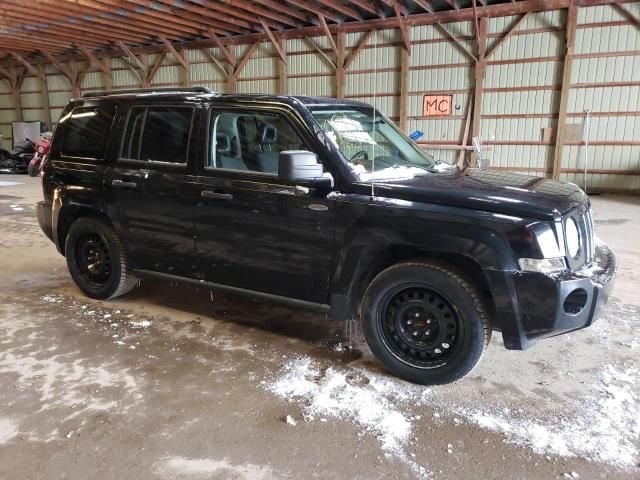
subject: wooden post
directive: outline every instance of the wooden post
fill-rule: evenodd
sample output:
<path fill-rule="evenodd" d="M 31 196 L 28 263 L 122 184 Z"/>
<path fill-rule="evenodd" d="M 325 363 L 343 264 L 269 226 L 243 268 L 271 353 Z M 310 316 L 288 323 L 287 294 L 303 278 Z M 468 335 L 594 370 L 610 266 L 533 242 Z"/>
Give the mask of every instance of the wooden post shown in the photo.
<path fill-rule="evenodd" d="M 567 11 L 566 32 L 566 48 L 564 60 L 562 83 L 558 115 L 558 122 L 556 130 L 556 135 L 553 159 L 552 178 L 557 179 L 559 178 L 564 143 L 564 139 L 568 99 L 570 91 L 570 86 L 572 67 L 573 54 L 575 39 L 577 19 L 577 7 L 571 2 Z"/>
<path fill-rule="evenodd" d="M 288 83 L 287 64 L 281 58 L 276 59 L 278 70 L 278 78 L 277 93 L 281 95 L 287 94 L 288 90 Z M 278 40 L 279 47 L 281 52 L 286 56 L 287 54 L 287 40 L 281 36 Z"/>
<path fill-rule="evenodd" d="M 191 64 L 185 50 L 181 50 L 179 53 L 181 56 L 183 61 L 181 63 L 183 67 L 180 69 L 181 75 L 181 84 L 186 87 L 190 87 L 192 83 L 191 80 Z"/>
<path fill-rule="evenodd" d="M 102 62 L 104 68 L 101 70 L 103 82 L 103 87 L 105 91 L 112 91 L 112 77 L 111 58 L 107 57 Z"/>
<path fill-rule="evenodd" d="M 21 95 L 21 81 L 19 86 L 12 88 L 12 94 L 14 102 L 14 107 L 16 114 L 16 121 L 22 122 L 23 120 L 22 102 Z"/>
<path fill-rule="evenodd" d="M 25 77 L 26 70 L 11 67 L 7 69 L 0 67 L 0 75 L 5 77 L 11 89 L 14 103 L 14 107 L 16 114 L 16 121 L 23 121 L 23 119 L 21 92 L 21 87 Z"/>
<path fill-rule="evenodd" d="M 52 129 L 52 117 L 51 113 L 50 104 L 48 84 L 46 73 L 45 66 L 41 65 L 38 65 L 38 69 L 40 73 L 39 78 L 42 100 L 43 107 L 44 113 L 45 118 L 44 119 L 49 129 Z"/>
<path fill-rule="evenodd" d="M 237 93 L 237 74 L 235 70 L 235 62 L 227 64 L 227 76 L 226 93 Z M 235 58 L 235 46 L 231 45 L 226 47 L 233 57 Z"/>
<path fill-rule="evenodd" d="M 485 16 L 478 20 L 478 54 L 475 66 L 475 75 L 474 96 L 471 138 L 475 137 L 480 135 L 483 94 L 484 88 L 484 81 L 486 73 L 487 20 Z M 475 168 L 477 161 L 477 155 L 472 154 L 471 159 L 471 165 Z"/>
<path fill-rule="evenodd" d="M 346 85 L 345 53 L 345 33 L 341 31 L 337 33 L 336 56 L 336 98 L 344 98 Z"/>
<path fill-rule="evenodd" d="M 409 80 L 410 52 L 411 47 L 409 43 L 409 50 L 401 46 L 401 69 L 399 81 L 400 82 L 399 89 L 400 94 L 399 101 L 399 127 L 403 132 L 408 133 L 408 100 Z M 411 27 L 407 26 L 405 32 L 410 39 Z"/>

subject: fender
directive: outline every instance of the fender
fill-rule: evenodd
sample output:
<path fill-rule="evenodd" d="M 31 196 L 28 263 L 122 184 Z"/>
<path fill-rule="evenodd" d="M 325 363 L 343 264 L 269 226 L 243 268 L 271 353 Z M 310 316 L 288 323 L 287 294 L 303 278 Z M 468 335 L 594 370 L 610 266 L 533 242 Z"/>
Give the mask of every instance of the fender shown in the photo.
<path fill-rule="evenodd" d="M 493 296 L 510 304 L 511 296 L 511 274 L 518 270 L 516 253 L 512 245 L 513 241 L 527 238 L 526 227 L 531 220 L 455 207 L 407 202 L 405 215 L 397 200 L 359 195 L 339 195 L 336 222 L 336 246 L 331 303 L 333 317 L 340 319 L 350 318 L 355 312 L 368 283 L 377 273 L 394 261 L 397 254 L 403 259 L 442 254 L 461 256 L 475 263 L 481 270 Z M 349 224 L 344 221 L 354 218 L 358 219 Z M 499 275 L 486 275 L 494 271 Z M 508 278 L 502 278 L 506 273 Z"/>
<path fill-rule="evenodd" d="M 52 228 L 53 240 L 59 253 L 64 254 L 64 244 L 66 236 L 66 232 L 72 222 L 70 220 L 86 215 L 92 212 L 106 216 L 105 206 L 100 192 L 93 188 L 73 186 L 58 186 L 53 189 L 52 207 L 51 211 L 52 219 Z"/>

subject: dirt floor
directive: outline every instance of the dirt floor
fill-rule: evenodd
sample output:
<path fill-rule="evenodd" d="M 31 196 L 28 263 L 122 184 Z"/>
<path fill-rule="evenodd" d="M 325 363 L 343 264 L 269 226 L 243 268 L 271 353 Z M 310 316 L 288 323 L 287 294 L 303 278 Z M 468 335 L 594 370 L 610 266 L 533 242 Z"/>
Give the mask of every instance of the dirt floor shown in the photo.
<path fill-rule="evenodd" d="M 99 302 L 86 299 L 70 280 L 64 260 L 37 227 L 33 205 L 40 197 L 39 178 L 0 175 L 0 479 L 66 478 L 71 479 L 339 479 L 404 478 L 467 479 L 640 478 L 640 273 L 640 197 L 593 196 L 598 235 L 618 254 L 620 268 L 614 296 L 603 317 L 590 329 L 543 341 L 527 352 L 506 351 L 496 333 L 480 366 L 464 379 L 449 386 L 428 388 L 408 384 L 385 373 L 360 342 L 355 353 L 346 348 L 346 327 L 321 316 L 194 287 L 145 281 L 129 295 L 115 301 Z"/>

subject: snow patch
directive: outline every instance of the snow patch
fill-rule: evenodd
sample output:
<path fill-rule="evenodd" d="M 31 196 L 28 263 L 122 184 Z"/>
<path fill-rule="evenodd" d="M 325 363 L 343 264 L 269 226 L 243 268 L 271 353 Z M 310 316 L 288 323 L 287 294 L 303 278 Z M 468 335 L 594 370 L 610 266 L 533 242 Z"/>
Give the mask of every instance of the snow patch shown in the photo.
<path fill-rule="evenodd" d="M 190 479 L 231 478 L 239 480 L 275 480 L 280 477 L 270 467 L 251 464 L 246 464 L 234 465 L 226 459 L 218 460 L 214 459 L 202 458 L 191 459 L 182 457 L 168 457 L 154 464 L 154 472 L 158 475 L 164 478 L 175 479 L 188 478 Z"/>
<path fill-rule="evenodd" d="M 8 418 L 4 417 L 0 417 L 0 445 L 6 444 L 12 439 L 19 433 L 18 427 L 18 423 Z"/>
<path fill-rule="evenodd" d="M 570 413 L 554 418 L 534 418 L 530 413 L 505 411 L 497 412 L 479 408 L 457 407 L 455 413 L 484 428 L 505 434 L 509 442 L 527 446 L 537 453 L 567 457 L 579 457 L 607 463 L 621 467 L 634 467 L 638 460 L 638 451 L 635 442 L 640 436 L 640 417 L 637 412 L 640 407 L 640 375 L 637 367 L 623 370 L 609 364 L 597 374 L 597 382 L 592 388 L 592 394 L 577 400 Z"/>
<path fill-rule="evenodd" d="M 349 419 L 375 435 L 378 439 L 384 452 L 405 462 L 417 473 L 427 475 L 431 472 L 411 460 L 404 450 L 412 430 L 411 417 L 399 410 L 399 404 L 409 391 L 401 388 L 401 384 L 372 374 L 361 369 L 346 369 L 334 366 L 324 369 L 315 364 L 310 357 L 302 356 L 286 362 L 276 380 L 266 385 L 266 388 L 281 398 L 291 401 L 302 401 L 305 421 L 325 416 Z M 417 391 L 419 387 L 409 386 L 410 390 Z"/>
<path fill-rule="evenodd" d="M 149 328 L 152 324 L 152 322 L 148 320 L 140 320 L 138 321 L 131 321 L 130 320 L 129 325 L 134 328 L 141 328 L 139 329 Z"/>

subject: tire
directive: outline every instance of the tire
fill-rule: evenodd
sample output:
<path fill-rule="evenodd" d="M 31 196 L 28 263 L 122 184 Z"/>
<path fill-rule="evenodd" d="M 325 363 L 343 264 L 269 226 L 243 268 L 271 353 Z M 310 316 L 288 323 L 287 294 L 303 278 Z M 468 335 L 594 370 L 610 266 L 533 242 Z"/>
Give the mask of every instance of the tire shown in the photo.
<path fill-rule="evenodd" d="M 65 253 L 68 269 L 76 285 L 88 296 L 95 299 L 110 299 L 126 294 L 135 286 L 138 280 L 132 273 L 123 244 L 112 227 L 100 219 L 93 217 L 81 217 L 74 222 L 69 229 L 65 242 Z"/>
<path fill-rule="evenodd" d="M 461 275 L 445 264 L 415 261 L 393 265 L 375 277 L 365 292 L 361 312 L 362 327 L 368 344 L 374 354 L 387 370 L 401 378 L 411 382 L 426 385 L 446 384 L 459 379 L 469 373 L 480 360 L 490 340 L 491 330 L 487 312 L 476 289 Z"/>

